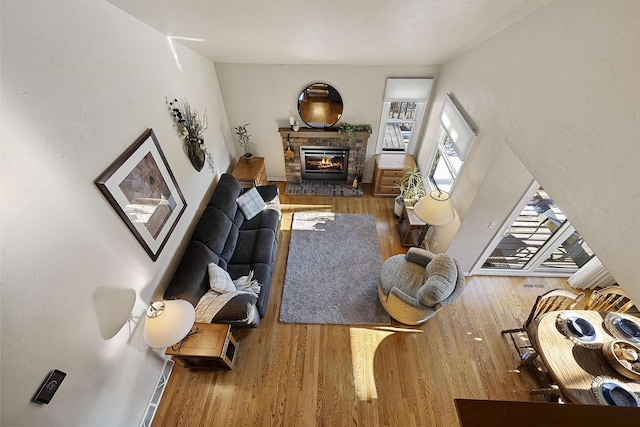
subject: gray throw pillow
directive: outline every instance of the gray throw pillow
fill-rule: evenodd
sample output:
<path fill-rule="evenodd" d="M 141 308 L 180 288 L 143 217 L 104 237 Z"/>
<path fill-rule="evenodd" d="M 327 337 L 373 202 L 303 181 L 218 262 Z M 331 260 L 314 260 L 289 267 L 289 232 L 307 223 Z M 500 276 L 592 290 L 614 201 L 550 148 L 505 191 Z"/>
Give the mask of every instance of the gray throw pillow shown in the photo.
<path fill-rule="evenodd" d="M 246 220 L 250 220 L 264 210 L 266 204 L 257 190 L 256 187 L 252 187 L 236 199 L 238 206 L 244 215 Z"/>
<path fill-rule="evenodd" d="M 425 280 L 434 275 L 440 276 L 446 280 L 454 284 L 457 280 L 458 274 L 456 265 L 452 258 L 446 254 L 438 254 L 428 263 L 425 269 Z"/>
<path fill-rule="evenodd" d="M 450 282 L 438 275 L 433 275 L 427 279 L 423 285 L 416 294 L 416 298 L 423 304 L 427 306 L 434 306 L 441 302 L 452 294 L 455 287 L 455 282 Z"/>

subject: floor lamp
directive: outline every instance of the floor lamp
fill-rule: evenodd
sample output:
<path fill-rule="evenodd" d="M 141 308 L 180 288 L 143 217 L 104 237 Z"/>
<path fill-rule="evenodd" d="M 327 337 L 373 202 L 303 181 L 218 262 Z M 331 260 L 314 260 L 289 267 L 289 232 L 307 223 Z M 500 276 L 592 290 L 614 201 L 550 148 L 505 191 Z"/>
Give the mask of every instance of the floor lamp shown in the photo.
<path fill-rule="evenodd" d="M 450 223 L 455 217 L 455 213 L 451 201 L 449 193 L 441 190 L 433 190 L 428 196 L 424 197 L 417 202 L 414 207 L 414 213 L 421 221 L 425 222 L 425 226 L 421 232 L 416 247 L 422 247 L 426 234 L 430 226 L 440 226 Z"/>

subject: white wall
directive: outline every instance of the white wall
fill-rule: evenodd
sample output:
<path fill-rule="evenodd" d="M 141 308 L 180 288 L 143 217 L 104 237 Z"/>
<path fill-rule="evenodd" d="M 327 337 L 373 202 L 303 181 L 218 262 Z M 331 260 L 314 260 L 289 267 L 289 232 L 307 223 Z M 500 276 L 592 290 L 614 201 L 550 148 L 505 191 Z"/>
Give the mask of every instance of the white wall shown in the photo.
<path fill-rule="evenodd" d="M 444 229 L 444 237 L 438 249 L 449 246 L 446 235 L 455 235 L 449 247 L 466 260 L 465 270 L 471 267 L 470 259 L 478 256 L 497 230 L 487 230 L 489 220 L 504 221 L 517 200 L 507 200 L 525 191 L 527 179 L 512 180 L 513 162 L 494 162 L 504 143 L 508 145 L 530 173 L 543 185 L 619 283 L 640 303 L 640 272 L 637 256 L 640 251 L 640 144 L 640 3 L 636 1 L 576 1 L 562 0 L 552 2 L 442 67 L 434 99 L 434 111 L 440 108 L 445 93 L 452 92 L 478 126 L 479 134 L 452 195 L 462 222 L 456 234 Z M 437 130 L 437 117 L 431 115 L 418 163 L 424 166 L 428 161 Z M 475 203 L 475 199 L 489 201 L 497 198 L 504 200 L 496 203 Z"/>
<path fill-rule="evenodd" d="M 50 1 L 8 0 L 2 1 L 2 331 L 1 424 L 15 426 L 127 426 L 139 424 L 162 367 L 161 352 L 154 352 L 142 341 L 142 321 L 129 332 L 126 326 L 111 341 L 102 339 L 93 300 L 101 287 L 129 288 L 138 293 L 133 315 L 140 317 L 178 258 L 182 239 L 217 177 L 206 168 L 197 174 L 184 154 L 165 103 L 165 95 L 187 98 L 198 111 L 207 110 L 209 129 L 205 135 L 208 148 L 213 152 L 220 172 L 228 170 L 234 150 L 213 63 L 177 44 L 175 60 L 166 37 L 103 0 L 62 0 Z M 147 128 L 153 128 L 189 206 L 156 262 L 152 261 L 92 182 Z M 51 403 L 44 406 L 29 401 L 49 370 L 57 368 L 68 374 Z"/>
<path fill-rule="evenodd" d="M 375 153 L 382 107 L 384 90 L 387 77 L 435 77 L 438 71 L 437 66 L 381 66 L 313 65 L 273 65 L 216 63 L 216 68 L 225 106 L 231 127 L 251 122 L 250 128 L 253 155 L 265 157 L 267 173 L 270 180 L 286 180 L 284 153 L 281 137 L 278 133 L 278 127 L 289 127 L 289 113 L 293 112 L 301 126 L 306 126 L 297 113 L 297 100 L 300 93 L 305 87 L 314 82 L 325 82 L 335 87 L 342 96 L 344 108 L 340 123 L 363 124 L 371 124 L 373 132 L 369 140 L 364 177 L 364 182 L 370 182 L 373 172 L 373 162 L 372 157 Z M 243 151 L 236 141 L 236 152 L 240 155 Z"/>

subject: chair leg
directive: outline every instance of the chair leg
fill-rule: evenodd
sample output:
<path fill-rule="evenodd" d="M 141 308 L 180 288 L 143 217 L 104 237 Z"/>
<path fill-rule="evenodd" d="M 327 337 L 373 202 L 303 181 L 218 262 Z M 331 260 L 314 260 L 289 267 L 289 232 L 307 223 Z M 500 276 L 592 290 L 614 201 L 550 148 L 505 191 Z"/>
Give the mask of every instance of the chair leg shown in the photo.
<path fill-rule="evenodd" d="M 540 395 L 544 396 L 546 401 L 560 403 L 564 403 L 564 400 L 558 386 L 553 384 L 548 387 L 537 389 L 530 390 L 530 394 L 535 395 Z"/>
<path fill-rule="evenodd" d="M 538 354 L 535 350 L 531 349 L 521 356 L 521 361 L 518 365 L 518 368 L 521 368 L 527 366 L 533 362 L 538 356 Z"/>
<path fill-rule="evenodd" d="M 516 328 L 514 329 L 503 330 L 502 329 L 501 334 L 511 334 L 519 332 L 523 332 L 526 330 L 523 328 Z"/>

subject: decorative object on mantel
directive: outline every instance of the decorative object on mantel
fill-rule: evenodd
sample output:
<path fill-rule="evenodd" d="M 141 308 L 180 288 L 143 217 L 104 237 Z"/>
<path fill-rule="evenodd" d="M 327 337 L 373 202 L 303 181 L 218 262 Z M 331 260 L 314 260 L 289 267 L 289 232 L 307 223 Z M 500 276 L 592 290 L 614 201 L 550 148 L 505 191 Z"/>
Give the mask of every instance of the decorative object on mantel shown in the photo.
<path fill-rule="evenodd" d="M 338 91 L 331 85 L 324 83 L 313 83 L 302 90 L 298 98 L 298 112 L 301 119 L 312 128 L 329 128 L 333 126 L 340 120 L 343 109 L 342 99 Z"/>
<path fill-rule="evenodd" d="M 152 129 L 148 129 L 94 181 L 96 185 L 148 254 L 155 262 L 187 205 Z"/>
<path fill-rule="evenodd" d="M 293 115 L 294 114 L 290 112 L 289 120 L 292 130 L 296 132 L 299 130 L 299 123 L 294 119 Z"/>
<path fill-rule="evenodd" d="M 244 151 L 244 158 L 247 163 L 253 163 L 253 155 L 250 150 L 249 145 L 250 139 L 250 135 L 248 132 L 247 127 L 251 124 L 247 123 L 248 124 L 238 126 L 234 128 L 235 132 L 239 138 L 239 143 L 242 147 Z"/>
<path fill-rule="evenodd" d="M 366 124 L 358 125 L 352 125 L 348 123 L 343 123 L 338 127 L 338 132 L 341 138 L 346 139 L 350 145 L 354 142 L 356 138 L 355 136 L 355 132 L 367 132 L 371 133 L 372 129 L 371 125 Z"/>
<path fill-rule="evenodd" d="M 201 171 L 204 165 L 205 159 L 211 171 L 215 172 L 215 165 L 212 155 L 208 151 L 203 138 L 204 132 L 207 128 L 206 112 L 200 117 L 197 111 L 185 100 L 179 100 L 175 99 L 168 102 L 179 134 L 183 139 L 185 152 L 196 170 Z"/>
<path fill-rule="evenodd" d="M 291 150 L 290 141 L 290 136 L 288 133 L 287 138 L 287 148 L 285 152 L 285 157 L 292 159 L 295 157 L 295 153 Z"/>

